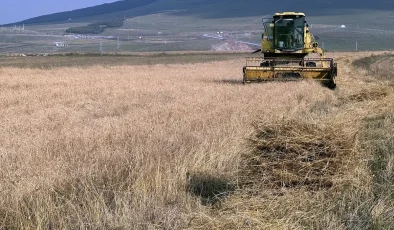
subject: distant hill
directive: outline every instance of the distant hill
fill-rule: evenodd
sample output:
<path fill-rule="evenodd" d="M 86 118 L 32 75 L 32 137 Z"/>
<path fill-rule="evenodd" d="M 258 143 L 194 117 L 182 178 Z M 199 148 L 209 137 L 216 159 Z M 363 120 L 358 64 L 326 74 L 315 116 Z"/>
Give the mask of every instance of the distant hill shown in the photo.
<path fill-rule="evenodd" d="M 336 14 L 338 11 L 356 9 L 394 10 L 394 1 L 380 0 L 371 1 L 359 0 L 321 0 L 317 1 L 303 0 L 284 0 L 280 1 L 274 0 L 199 0 L 124 0 L 91 7 L 41 16 L 25 20 L 17 23 L 32 24 L 42 24 L 66 21 L 70 19 L 78 21 L 82 19 L 87 20 L 91 18 L 114 19 L 112 18 L 127 16 L 128 18 L 162 12 L 169 11 L 173 14 L 184 15 L 194 15 L 203 18 L 225 18 L 255 16 L 259 16 L 279 11 L 301 11 L 311 15 L 324 15 Z"/>
<path fill-rule="evenodd" d="M 112 13 L 140 7 L 150 4 L 158 0 L 125 0 L 123 1 L 119 1 L 112 3 L 108 3 L 91 7 L 84 8 L 70 11 L 62 12 L 36 17 L 19 22 L 17 23 L 32 24 L 36 24 L 40 23 L 41 24 L 57 22 L 66 21 L 70 19 L 76 19 Z M 14 24 L 13 22 L 9 25 Z"/>

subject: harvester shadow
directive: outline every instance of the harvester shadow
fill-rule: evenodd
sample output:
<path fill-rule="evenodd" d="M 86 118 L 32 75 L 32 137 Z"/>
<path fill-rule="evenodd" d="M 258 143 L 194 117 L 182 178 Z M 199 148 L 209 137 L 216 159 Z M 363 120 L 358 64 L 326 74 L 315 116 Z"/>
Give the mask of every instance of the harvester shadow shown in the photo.
<path fill-rule="evenodd" d="M 198 172 L 194 173 L 187 173 L 187 191 L 191 194 L 200 198 L 202 205 L 217 205 L 222 199 L 226 197 L 235 190 L 235 185 L 230 182 L 231 181 L 223 177 L 215 176 L 205 173 L 201 173 Z"/>
<path fill-rule="evenodd" d="M 218 80 L 213 80 L 208 82 L 210 82 L 218 84 L 222 84 L 235 85 L 242 85 L 243 83 L 242 78 L 241 80 L 239 79 L 222 79 Z"/>
<path fill-rule="evenodd" d="M 245 85 L 245 84 L 242 79 L 222 79 L 220 80 L 213 80 L 205 81 L 205 82 L 217 84 L 230 85 Z M 251 83 L 246 83 L 246 85 L 252 84 L 271 83 L 288 83 L 295 82 L 299 82 L 302 80 L 294 80 L 290 81 L 288 80 L 286 81 L 255 81 Z M 334 90 L 336 89 L 336 85 L 329 85 L 321 83 L 322 87 L 325 87 L 329 89 Z M 308 80 L 304 80 L 304 81 L 308 81 Z M 309 80 L 311 82 L 313 81 L 311 81 Z"/>

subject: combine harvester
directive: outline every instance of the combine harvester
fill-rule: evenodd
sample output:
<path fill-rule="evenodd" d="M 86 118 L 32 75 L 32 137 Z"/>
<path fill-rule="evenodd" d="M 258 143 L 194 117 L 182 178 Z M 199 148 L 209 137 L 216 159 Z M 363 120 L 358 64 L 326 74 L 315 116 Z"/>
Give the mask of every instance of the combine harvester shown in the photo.
<path fill-rule="evenodd" d="M 337 75 L 337 65 L 332 58 L 325 58 L 323 50 L 320 48 L 313 35 L 310 31 L 306 22 L 304 13 L 286 12 L 274 14 L 273 18 L 263 19 L 265 31 L 262 36 L 261 48 L 253 53 L 261 53 L 265 56 L 261 57 L 249 57 L 246 61 L 246 65 L 243 69 L 243 82 L 280 81 L 291 81 L 303 79 L 313 79 L 318 81 L 330 88 L 336 88 L 335 79 Z M 306 57 L 311 55 L 315 53 L 317 57 Z"/>

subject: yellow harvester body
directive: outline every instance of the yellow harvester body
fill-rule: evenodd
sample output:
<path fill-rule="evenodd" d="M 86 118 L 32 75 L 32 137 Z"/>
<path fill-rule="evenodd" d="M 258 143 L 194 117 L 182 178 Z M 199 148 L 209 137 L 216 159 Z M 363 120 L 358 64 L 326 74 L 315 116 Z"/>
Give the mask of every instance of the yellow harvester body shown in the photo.
<path fill-rule="evenodd" d="M 306 22 L 304 13 L 288 12 L 276 13 L 272 18 L 266 19 L 262 19 L 265 29 L 262 35 L 261 48 L 255 52 L 260 52 L 264 55 L 261 57 L 253 57 L 247 58 L 246 65 L 243 70 L 244 75 L 243 78 L 244 83 L 256 81 L 273 81 L 275 80 L 286 81 L 302 79 L 312 79 L 320 81 L 333 89 L 335 86 L 335 78 L 337 74 L 337 67 L 332 58 L 325 58 L 323 50 L 319 46 L 311 32 Z M 317 54 L 316 58 L 308 58 L 308 54 Z"/>

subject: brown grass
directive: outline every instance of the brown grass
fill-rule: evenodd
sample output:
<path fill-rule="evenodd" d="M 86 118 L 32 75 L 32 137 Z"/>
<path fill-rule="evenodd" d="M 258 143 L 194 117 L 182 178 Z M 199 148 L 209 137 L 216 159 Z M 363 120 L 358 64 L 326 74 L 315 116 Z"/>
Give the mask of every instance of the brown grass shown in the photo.
<path fill-rule="evenodd" d="M 383 80 L 387 80 L 392 81 L 393 79 L 393 74 L 394 68 L 393 64 L 394 60 L 394 56 L 392 52 L 384 52 L 386 53 L 381 53 L 378 55 L 372 54 L 354 61 L 353 64 L 358 67 L 362 68 L 368 71 L 368 73 L 378 79 Z"/>
<path fill-rule="evenodd" d="M 380 87 L 376 88 L 369 88 L 365 89 L 362 91 L 355 94 L 349 96 L 348 99 L 352 101 L 362 102 L 368 100 L 378 100 L 388 96 L 389 95 L 389 91 L 388 88 Z"/>
<path fill-rule="evenodd" d="M 312 190 L 328 188 L 333 186 L 333 176 L 337 174 L 342 160 L 349 156 L 349 152 L 352 148 L 352 141 L 342 134 L 340 129 L 314 124 L 300 123 L 297 121 L 291 120 L 278 123 L 267 121 L 258 123 L 256 128 L 257 132 L 256 136 L 251 140 L 251 144 L 254 148 L 253 152 L 249 155 L 243 165 L 242 181 L 258 189 L 273 189 L 306 187 Z"/>
<path fill-rule="evenodd" d="M 376 113 L 375 109 L 392 98 L 392 90 L 387 88 L 387 95 L 374 101 L 342 100 L 360 92 L 356 87 L 364 81 L 344 74 L 338 78 L 339 91 L 331 91 L 314 82 L 273 83 L 241 85 L 241 71 L 244 61 L 240 59 L 199 64 L 176 64 L 108 67 L 92 66 L 87 68 L 25 69 L 7 67 L 0 69 L 0 168 L 0 228 L 96 228 L 143 229 L 280 228 L 326 227 L 333 229 L 344 226 L 344 221 L 330 212 L 324 216 L 325 205 L 318 201 L 336 199 L 344 185 L 369 192 L 370 175 L 365 160 L 369 155 L 364 151 L 358 152 L 357 134 L 365 117 Z M 315 221 L 322 216 L 327 218 L 319 225 Z M 244 178 L 245 166 L 249 171 L 250 177 Z M 253 162 L 247 160 L 251 153 L 256 157 Z M 374 87 L 386 87 L 374 82 Z M 332 211 L 337 206 L 332 201 Z"/>

